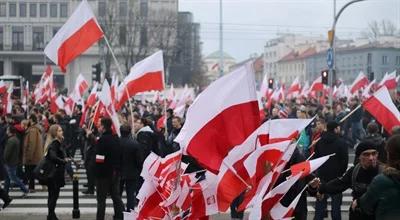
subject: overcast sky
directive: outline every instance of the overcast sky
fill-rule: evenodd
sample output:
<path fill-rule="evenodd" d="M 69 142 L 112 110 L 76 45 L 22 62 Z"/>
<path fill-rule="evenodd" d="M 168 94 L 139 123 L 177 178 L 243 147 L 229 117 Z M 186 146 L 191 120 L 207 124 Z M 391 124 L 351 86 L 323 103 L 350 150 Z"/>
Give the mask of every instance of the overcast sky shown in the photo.
<path fill-rule="evenodd" d="M 287 32 L 306 35 L 318 36 L 322 35 L 326 37 L 328 29 L 331 27 L 333 20 L 333 0 L 223 0 L 224 20 L 224 51 L 231 55 L 239 61 L 248 58 L 250 54 L 255 53 L 261 54 L 266 41 L 277 36 L 276 33 L 281 32 Z M 369 23 L 374 20 L 390 20 L 398 27 L 400 27 L 400 0 L 366 0 L 366 1 L 353 4 L 346 9 L 341 16 L 337 25 L 336 31 L 339 38 L 356 38 L 360 36 L 360 32 L 366 29 Z M 192 12 L 196 22 L 201 23 L 201 39 L 203 43 L 203 55 L 207 55 L 219 49 L 219 0 L 179 0 L 179 10 Z M 337 0 L 337 10 L 350 0 Z"/>

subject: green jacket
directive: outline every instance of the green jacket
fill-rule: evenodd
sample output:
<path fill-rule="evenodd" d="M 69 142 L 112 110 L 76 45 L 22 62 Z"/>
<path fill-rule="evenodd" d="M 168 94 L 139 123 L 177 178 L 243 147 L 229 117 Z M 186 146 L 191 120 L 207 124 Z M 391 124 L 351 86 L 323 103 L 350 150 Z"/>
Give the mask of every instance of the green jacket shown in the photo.
<path fill-rule="evenodd" d="M 400 170 L 389 167 L 384 170 L 383 174 L 380 174 L 375 177 L 369 186 L 367 191 L 358 201 L 358 205 L 361 209 L 364 212 L 375 215 L 375 219 L 380 220 L 396 220 L 400 219 Z"/>
<path fill-rule="evenodd" d="M 4 151 L 4 159 L 5 165 L 11 166 L 15 166 L 19 164 L 20 146 L 20 142 L 18 138 L 14 135 L 14 136 L 9 137 L 6 143 Z"/>

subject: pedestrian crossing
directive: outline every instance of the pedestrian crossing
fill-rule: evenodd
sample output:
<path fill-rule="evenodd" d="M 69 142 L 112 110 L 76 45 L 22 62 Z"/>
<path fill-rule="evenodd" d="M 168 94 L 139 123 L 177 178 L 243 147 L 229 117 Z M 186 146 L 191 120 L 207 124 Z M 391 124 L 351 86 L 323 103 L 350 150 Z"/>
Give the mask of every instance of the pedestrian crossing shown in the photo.
<path fill-rule="evenodd" d="M 0 212 L 0 220 L 2 215 L 6 215 L 10 216 L 17 215 L 30 215 L 28 214 L 46 216 L 47 214 L 47 200 L 48 194 L 47 190 L 42 188 L 38 183 L 35 187 L 36 191 L 35 193 L 30 193 L 26 198 L 21 198 L 22 192 L 16 187 L 10 189 L 9 195 L 14 199 L 10 205 L 10 206 Z M 86 195 L 81 192 L 87 189 L 83 185 L 87 183 L 85 168 L 81 167 L 76 171 L 73 165 L 74 170 L 79 178 L 79 205 L 81 214 L 95 216 L 97 203 L 95 195 Z M 57 204 L 56 213 L 60 215 L 66 215 L 71 216 L 73 204 L 73 190 L 72 181 L 68 180 L 66 183 L 65 187 L 61 188 L 60 195 Z M 346 190 L 343 194 L 343 201 L 341 209 L 344 213 L 348 211 L 352 201 L 351 190 Z M 308 197 L 307 200 L 309 213 L 315 211 L 314 207 L 316 199 L 313 197 Z M 112 216 L 113 212 L 112 200 L 109 197 L 106 201 L 106 213 Z M 125 205 L 126 203 L 126 194 L 124 191 L 122 198 Z M 76 155 L 75 160 L 80 162 L 80 155 Z M 330 210 L 330 201 L 328 201 L 328 210 Z"/>

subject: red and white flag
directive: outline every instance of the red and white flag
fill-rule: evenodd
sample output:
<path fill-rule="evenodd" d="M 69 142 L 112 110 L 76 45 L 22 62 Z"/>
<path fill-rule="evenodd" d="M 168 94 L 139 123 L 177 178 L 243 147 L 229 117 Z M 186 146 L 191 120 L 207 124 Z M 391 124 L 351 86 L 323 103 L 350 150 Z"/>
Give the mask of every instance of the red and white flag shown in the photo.
<path fill-rule="evenodd" d="M 324 90 L 324 86 L 322 82 L 322 77 L 320 76 L 315 80 L 313 81 L 312 85 L 311 85 L 309 90 L 310 92 L 314 91 L 315 92 L 322 91 Z"/>
<path fill-rule="evenodd" d="M 101 93 L 99 95 L 99 99 L 103 104 L 105 108 L 113 123 L 113 128 L 116 133 L 120 136 L 120 124 L 118 116 L 116 112 L 113 104 L 111 98 L 111 94 L 110 87 L 107 81 L 105 80 L 103 84 Z"/>
<path fill-rule="evenodd" d="M 185 123 L 181 131 L 175 140 L 184 150 L 184 152 L 193 157 L 204 167 L 214 173 L 218 173 L 223 160 L 230 150 L 235 146 L 240 144 L 259 126 L 260 122 L 257 99 L 254 80 L 254 73 L 249 63 L 238 68 L 231 73 L 220 78 L 211 84 L 200 94 L 189 108 L 187 112 Z"/>
<path fill-rule="evenodd" d="M 6 95 L 7 97 L 5 107 L 6 105 L 6 112 L 7 114 L 11 114 L 12 112 L 12 107 L 13 103 L 12 98 L 12 94 L 14 90 L 14 87 L 12 82 L 9 86 L 8 86 Z"/>
<path fill-rule="evenodd" d="M 289 205 L 288 207 L 283 206 L 281 203 L 281 202 L 276 203 L 272 208 L 270 212 L 270 217 L 274 220 L 280 220 L 288 218 L 288 219 L 292 219 L 294 212 L 295 209 L 304 191 L 307 187 L 306 185 L 303 189 Z"/>
<path fill-rule="evenodd" d="M 82 74 L 79 74 L 78 78 L 76 79 L 75 90 L 80 97 L 82 97 L 84 93 L 89 87 L 89 85 L 87 81 Z"/>
<path fill-rule="evenodd" d="M 296 182 L 300 177 L 301 174 L 298 174 L 298 175 L 291 177 L 274 188 L 270 191 L 264 196 L 263 196 L 266 192 L 268 186 L 264 187 L 265 191 L 260 193 L 261 194 L 257 195 L 258 199 L 252 204 L 253 206 L 251 210 L 250 211 L 249 219 L 261 219 L 269 213 L 273 206 L 283 198 L 283 197 Z"/>
<path fill-rule="evenodd" d="M 260 88 L 260 92 L 263 98 L 264 97 L 268 97 L 268 92 L 269 88 L 268 85 L 268 81 L 267 74 L 265 74 L 262 81 Z"/>
<path fill-rule="evenodd" d="M 396 89 L 397 87 L 396 75 L 396 71 L 393 72 L 389 74 L 387 72 L 379 84 L 378 87 L 386 86 L 388 90 Z"/>
<path fill-rule="evenodd" d="M 392 133 L 392 127 L 400 125 L 400 113 L 394 104 L 389 93 L 388 89 L 384 86 L 383 86 L 368 99 L 362 104 L 365 109 L 366 110 L 377 119 L 378 122 L 384 127 L 386 131 L 390 134 Z"/>
<path fill-rule="evenodd" d="M 5 84 L 3 80 L 0 80 L 0 94 L 2 94 L 6 93 L 7 89 L 7 85 Z"/>
<path fill-rule="evenodd" d="M 191 213 L 189 217 L 191 219 L 198 219 L 202 217 L 209 216 L 218 213 L 217 199 L 216 192 L 216 176 L 210 172 L 205 172 L 205 180 L 201 181 L 193 186 L 192 197 L 192 202 Z"/>
<path fill-rule="evenodd" d="M 368 85 L 369 82 L 367 77 L 366 77 L 362 71 L 361 71 L 354 81 L 350 87 L 350 93 L 353 94 L 360 90 Z"/>
<path fill-rule="evenodd" d="M 94 106 L 96 102 L 97 94 L 97 89 L 99 84 L 96 81 L 87 99 L 86 104 L 86 105 L 88 108 Z"/>
<path fill-rule="evenodd" d="M 300 94 L 301 90 L 300 82 L 299 81 L 299 77 L 297 76 L 291 85 L 288 90 L 287 95 L 289 95 L 293 97 L 295 97 Z"/>
<path fill-rule="evenodd" d="M 121 96 L 118 101 L 118 105 L 117 110 L 131 97 L 140 92 L 148 91 L 152 90 L 156 90 L 160 91 L 164 89 L 164 73 L 163 52 L 159 51 L 137 63 L 130 69 L 130 73 L 124 80 L 125 89 L 124 90 L 128 91 L 119 95 Z"/>
<path fill-rule="evenodd" d="M 300 173 L 303 175 L 300 177 L 304 177 L 307 176 L 312 173 L 325 163 L 332 155 L 328 155 L 326 156 L 325 156 L 311 160 L 304 161 L 293 165 L 290 168 L 292 177 Z"/>
<path fill-rule="evenodd" d="M 111 88 L 111 97 L 112 101 L 114 104 L 116 106 L 118 98 L 119 98 L 118 90 L 118 86 L 119 82 L 117 73 L 114 73 L 112 79 L 111 86 L 110 90 Z"/>
<path fill-rule="evenodd" d="M 218 203 L 219 210 L 223 212 L 227 210 L 232 200 L 245 190 L 250 183 L 251 179 L 243 163 L 247 156 L 255 150 L 256 146 L 260 146 L 289 140 L 289 141 L 298 136 L 298 134 L 314 119 L 277 119 L 275 120 L 270 120 L 265 122 L 250 135 L 246 139 L 243 143 L 234 147 L 225 158 L 220 168 L 220 172 L 218 175 L 218 187 L 217 189 Z M 243 179 L 247 184 L 243 183 Z M 240 180 L 237 176 L 241 178 Z"/>
<path fill-rule="evenodd" d="M 363 91 L 362 97 L 365 98 L 369 98 L 371 95 L 372 91 L 377 84 L 376 81 L 376 79 L 375 79 L 368 84 L 368 85 Z"/>
<path fill-rule="evenodd" d="M 302 97 L 306 97 L 304 98 L 308 97 L 309 93 L 310 85 L 309 87 L 309 83 L 310 82 L 306 81 L 301 91 L 300 96 Z"/>
<path fill-rule="evenodd" d="M 86 1 L 82 1 L 78 6 L 64 25 L 59 30 L 47 45 L 44 51 L 47 57 L 60 67 L 61 71 L 66 73 L 66 66 L 73 60 L 102 38 L 104 34 L 99 25 L 94 14 L 91 9 L 89 3 Z"/>

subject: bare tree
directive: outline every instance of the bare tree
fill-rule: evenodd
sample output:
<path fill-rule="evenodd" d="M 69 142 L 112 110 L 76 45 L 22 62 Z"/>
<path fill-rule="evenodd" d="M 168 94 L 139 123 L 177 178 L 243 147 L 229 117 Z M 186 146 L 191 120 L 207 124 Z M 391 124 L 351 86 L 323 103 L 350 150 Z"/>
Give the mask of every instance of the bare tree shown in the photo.
<path fill-rule="evenodd" d="M 379 22 L 375 20 L 375 21 L 370 22 L 366 31 L 362 32 L 362 35 L 367 38 L 374 42 L 374 41 L 378 40 L 379 37 L 386 36 L 395 36 L 396 34 L 400 34 L 397 29 L 396 25 L 392 22 L 388 20 L 383 20 Z"/>

